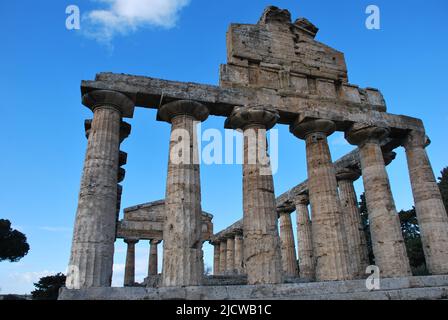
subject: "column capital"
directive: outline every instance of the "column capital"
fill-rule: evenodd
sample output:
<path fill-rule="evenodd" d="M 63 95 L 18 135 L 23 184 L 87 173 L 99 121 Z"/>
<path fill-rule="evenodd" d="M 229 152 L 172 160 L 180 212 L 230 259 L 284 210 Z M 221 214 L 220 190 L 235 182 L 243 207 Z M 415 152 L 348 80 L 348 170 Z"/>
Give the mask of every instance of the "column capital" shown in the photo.
<path fill-rule="evenodd" d="M 243 232 L 239 232 L 235 234 L 235 239 L 243 239 Z"/>
<path fill-rule="evenodd" d="M 309 198 L 308 194 L 299 194 L 294 196 L 294 201 L 296 204 L 309 205 Z"/>
<path fill-rule="evenodd" d="M 95 90 L 82 95 L 82 104 L 86 106 L 93 111 L 99 107 L 111 107 L 119 111 L 122 117 L 131 118 L 133 117 L 134 110 L 135 108 L 135 104 L 133 100 L 124 94 L 117 91 L 107 90 Z"/>
<path fill-rule="evenodd" d="M 124 121 L 121 121 L 120 126 L 120 143 L 121 143 L 130 135 L 131 131 L 131 125 L 128 123 Z"/>
<path fill-rule="evenodd" d="M 391 152 L 383 152 L 383 158 L 386 166 L 390 164 L 396 157 L 397 153 L 393 151 L 389 151 Z"/>
<path fill-rule="evenodd" d="M 162 240 L 160 239 L 151 239 L 150 242 L 151 245 L 156 245 L 160 244 Z"/>
<path fill-rule="evenodd" d="M 172 119 L 178 116 L 186 115 L 194 118 L 195 120 L 203 122 L 208 118 L 209 114 L 208 108 L 204 105 L 198 102 L 190 100 L 177 100 L 163 105 L 158 111 L 157 116 L 157 120 L 166 122 L 171 123 Z"/>
<path fill-rule="evenodd" d="M 123 181 L 125 177 L 126 171 L 125 169 L 120 167 L 118 170 L 117 179 L 118 183 L 122 182 Z"/>
<path fill-rule="evenodd" d="M 85 135 L 88 140 L 90 134 L 92 122 L 92 119 L 87 119 L 84 121 Z"/>
<path fill-rule="evenodd" d="M 234 232 L 231 231 L 227 233 L 220 238 L 221 242 L 227 242 L 228 239 L 233 239 L 235 235 Z"/>
<path fill-rule="evenodd" d="M 123 241 L 127 244 L 135 244 L 139 242 L 139 239 L 135 238 L 124 238 L 125 239 Z"/>
<path fill-rule="evenodd" d="M 330 120 L 322 119 L 302 119 L 301 120 L 299 116 L 290 126 L 290 132 L 294 134 L 298 138 L 304 140 L 308 136 L 312 134 L 323 134 L 327 136 L 331 135 L 336 130 L 336 126 L 334 122 Z"/>
<path fill-rule="evenodd" d="M 121 143 L 130 135 L 131 131 L 131 125 L 128 123 L 124 121 L 121 121 L 120 124 L 120 136 L 119 138 Z M 88 139 L 90 135 L 92 123 L 92 119 L 87 119 L 84 121 L 85 135 L 87 139 Z"/>
<path fill-rule="evenodd" d="M 119 165 L 120 167 L 126 165 L 127 161 L 127 155 L 129 155 L 125 152 L 120 150 L 119 153 Z"/>
<path fill-rule="evenodd" d="M 276 124 L 280 117 L 278 111 L 271 107 L 267 106 L 236 106 L 233 110 L 229 117 L 225 120 L 225 128 L 230 129 L 244 129 L 251 126 L 258 126 L 263 127 L 267 130 L 270 130 Z"/>
<path fill-rule="evenodd" d="M 278 215 L 285 214 L 290 214 L 295 211 L 295 204 L 288 200 L 281 204 L 282 205 L 277 206 L 277 211 Z"/>
<path fill-rule="evenodd" d="M 431 141 L 424 131 L 411 130 L 407 135 L 404 139 L 403 138 L 402 144 L 405 149 L 409 149 L 418 147 L 425 148 L 431 143 Z"/>
<path fill-rule="evenodd" d="M 353 168 L 339 168 L 336 173 L 336 177 L 338 181 L 345 180 L 347 180 L 353 182 L 357 180 L 361 175 L 361 171 L 359 169 Z"/>
<path fill-rule="evenodd" d="M 359 123 L 354 123 L 349 130 L 345 132 L 345 137 L 348 142 L 353 145 L 361 145 L 367 142 L 372 142 L 379 143 L 383 140 L 388 137 L 390 133 L 390 129 L 386 127 L 369 124 Z"/>

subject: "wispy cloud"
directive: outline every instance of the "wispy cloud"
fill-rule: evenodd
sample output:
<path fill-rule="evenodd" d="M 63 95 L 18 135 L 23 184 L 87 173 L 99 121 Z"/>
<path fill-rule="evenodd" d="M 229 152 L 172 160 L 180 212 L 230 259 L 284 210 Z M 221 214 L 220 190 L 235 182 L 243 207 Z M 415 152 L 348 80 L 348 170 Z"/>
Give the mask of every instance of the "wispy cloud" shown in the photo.
<path fill-rule="evenodd" d="M 57 272 L 53 271 L 45 270 L 41 271 L 35 271 L 19 273 L 13 273 L 9 275 L 12 281 L 17 282 L 21 284 L 31 284 L 37 282 L 42 277 L 43 277 L 56 274 Z"/>
<path fill-rule="evenodd" d="M 87 12 L 83 17 L 82 29 L 84 30 L 85 35 L 102 43 L 109 44 L 116 35 L 124 35 L 138 30 L 143 27 L 152 27 L 173 28 L 176 24 L 180 10 L 189 4 L 190 0 L 97 0 L 105 4 L 105 8 Z"/>
<path fill-rule="evenodd" d="M 72 229 L 67 227 L 63 227 L 55 226 L 57 227 L 51 226 L 42 226 L 38 228 L 41 230 L 51 232 L 68 232 L 72 231 Z"/>

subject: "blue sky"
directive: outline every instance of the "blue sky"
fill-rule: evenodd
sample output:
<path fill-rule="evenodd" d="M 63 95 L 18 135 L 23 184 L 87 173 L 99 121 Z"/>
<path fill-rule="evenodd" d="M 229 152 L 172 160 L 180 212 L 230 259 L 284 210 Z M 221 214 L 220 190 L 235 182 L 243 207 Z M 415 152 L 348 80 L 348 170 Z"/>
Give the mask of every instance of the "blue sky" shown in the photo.
<path fill-rule="evenodd" d="M 448 69 L 446 16 L 448 4 L 445 0 L 407 1 L 329 1 L 324 0 L 302 1 L 253 1 L 170 0 L 171 8 L 156 0 L 154 9 L 122 14 L 123 0 L 96 1 L 82 0 L 60 1 L 17 1 L 0 1 L 0 68 L 1 111 L 3 116 L 2 155 L 0 162 L 3 181 L 0 194 L 0 218 L 10 219 L 14 227 L 26 233 L 31 247 L 30 253 L 18 263 L 0 262 L 0 293 L 25 293 L 33 290 L 32 282 L 47 273 L 65 272 L 68 262 L 73 224 L 86 142 L 82 121 L 91 117 L 91 112 L 80 104 L 80 80 L 94 79 L 95 73 L 106 71 L 135 74 L 173 80 L 218 84 L 219 65 L 226 62 L 225 33 L 230 22 L 256 23 L 265 7 L 270 4 L 289 9 L 294 19 L 303 15 L 320 28 L 317 39 L 345 53 L 351 83 L 378 88 L 383 92 L 388 106 L 388 112 L 422 118 L 433 144 L 427 149 L 436 175 L 448 162 L 445 138 L 448 121 L 446 78 Z M 121 146 L 129 155 L 122 203 L 124 207 L 164 198 L 169 134 L 169 124 L 155 121 L 156 111 L 138 108 L 133 119 L 129 120 L 133 127 L 131 136 Z M 203 209 L 214 214 L 215 231 L 220 230 L 242 217 L 241 170 L 240 165 L 214 165 L 201 167 Z M 306 178 L 305 144 L 291 135 L 286 126 L 279 126 L 279 170 L 274 177 L 276 193 L 280 194 Z M 413 205 L 404 151 L 400 148 L 396 159 L 388 168 L 397 209 L 407 209 Z M 367 30 L 364 25 L 366 6 L 375 3 L 381 10 L 381 30 Z M 111 8 L 112 1 L 116 3 L 116 11 L 100 12 L 109 25 L 93 38 L 88 29 L 92 26 L 92 11 Z M 66 7 L 72 4 L 79 6 L 83 19 L 80 30 L 65 29 Z M 118 239 L 116 249 L 114 285 L 122 285 L 125 245 Z M 344 140 L 340 132 L 329 138 L 332 155 L 335 160 L 352 149 Z M 149 244 L 143 241 L 137 245 L 137 280 L 145 275 Z M 211 117 L 202 127 L 223 129 L 224 118 Z M 212 264 L 212 248 L 208 244 L 204 247 L 207 266 Z M 361 180 L 355 182 L 358 193 L 362 192 Z"/>

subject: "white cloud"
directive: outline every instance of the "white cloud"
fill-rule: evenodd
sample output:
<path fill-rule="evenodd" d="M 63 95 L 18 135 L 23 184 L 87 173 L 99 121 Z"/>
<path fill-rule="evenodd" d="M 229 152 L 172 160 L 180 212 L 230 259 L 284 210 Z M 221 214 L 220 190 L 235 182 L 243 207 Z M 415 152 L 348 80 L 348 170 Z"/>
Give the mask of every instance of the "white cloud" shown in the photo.
<path fill-rule="evenodd" d="M 12 280 L 21 284 L 33 284 L 34 282 L 38 282 L 39 279 L 43 277 L 51 275 L 54 275 L 58 272 L 45 270 L 43 271 L 35 271 L 19 273 L 13 273 L 9 275 L 9 276 Z"/>
<path fill-rule="evenodd" d="M 41 230 L 51 232 L 69 232 L 73 230 L 71 228 L 63 227 L 57 227 L 47 226 L 43 226 L 38 228 Z"/>
<path fill-rule="evenodd" d="M 108 6 L 104 9 L 100 9 L 87 12 L 83 19 L 82 27 L 86 35 L 100 42 L 108 43 L 118 34 L 124 35 L 137 30 L 142 27 L 155 26 L 153 27 L 171 28 L 175 26 L 178 18 L 178 14 L 181 9 L 189 4 L 190 0 L 99 0 Z"/>

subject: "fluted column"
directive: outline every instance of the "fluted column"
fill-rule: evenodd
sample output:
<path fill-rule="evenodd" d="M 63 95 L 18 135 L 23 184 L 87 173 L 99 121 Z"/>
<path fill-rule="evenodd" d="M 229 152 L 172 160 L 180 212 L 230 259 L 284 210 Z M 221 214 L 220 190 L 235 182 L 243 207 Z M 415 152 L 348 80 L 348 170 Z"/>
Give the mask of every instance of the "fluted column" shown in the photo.
<path fill-rule="evenodd" d="M 125 286 L 133 286 L 135 283 L 135 245 L 140 240 L 134 239 L 126 239 L 124 240 L 127 245 L 127 249 L 125 266 L 124 285 Z"/>
<path fill-rule="evenodd" d="M 213 269 L 213 275 L 218 275 L 220 272 L 220 244 L 219 242 L 216 242 L 212 243 L 214 247 L 214 252 Z"/>
<path fill-rule="evenodd" d="M 202 104 L 192 101 L 182 101 L 170 102 L 162 106 L 158 112 L 157 119 L 171 123 L 170 151 L 168 169 L 165 203 L 166 219 L 164 225 L 162 282 L 163 286 L 192 286 L 201 284 L 203 276 L 203 268 L 201 231 L 202 219 L 200 178 L 196 132 L 196 123 L 205 120 L 208 116 L 208 109 Z"/>
<path fill-rule="evenodd" d="M 315 261 L 313 251 L 311 223 L 309 216 L 308 206 L 309 204 L 309 198 L 307 194 L 296 195 L 293 199 L 296 207 L 297 233 L 298 243 L 299 277 L 305 279 L 314 280 L 315 276 Z"/>
<path fill-rule="evenodd" d="M 235 236 L 235 265 L 236 273 L 240 275 L 244 274 L 243 247 L 243 237 L 242 233 L 237 233 Z"/>
<path fill-rule="evenodd" d="M 117 174 L 119 158 L 120 130 L 121 117 L 132 117 L 134 106 L 133 101 L 126 96 L 118 92 L 102 90 L 96 90 L 83 96 L 83 104 L 93 110 L 94 115 L 90 131 L 82 176 L 72 243 L 71 253 L 66 283 L 67 288 L 74 289 L 93 287 L 106 287 L 111 285 L 116 224 L 117 196 Z"/>
<path fill-rule="evenodd" d="M 220 256 L 219 269 L 219 273 L 220 275 L 224 275 L 226 271 L 227 261 L 226 263 L 227 257 L 227 243 L 226 239 L 222 239 L 220 243 Z"/>
<path fill-rule="evenodd" d="M 242 129 L 244 136 L 243 188 L 243 219 L 244 241 L 244 255 L 246 270 L 248 278 L 248 284 L 255 284 L 278 283 L 282 282 L 280 247 L 278 231 L 278 225 L 273 180 L 267 148 L 266 131 L 272 128 L 279 118 L 277 111 L 267 107 L 235 107 L 232 113 L 226 122 L 226 128 Z"/>
<path fill-rule="evenodd" d="M 280 233 L 281 250 L 282 264 L 284 275 L 288 277 L 298 277 L 297 266 L 297 261 L 293 231 L 292 223 L 291 218 L 291 212 L 294 211 L 294 205 L 287 203 L 282 206 L 278 208 Z"/>
<path fill-rule="evenodd" d="M 234 268 L 236 267 L 234 266 L 235 260 L 235 241 L 233 235 L 230 235 L 227 239 L 227 248 L 226 267 L 226 274 L 230 275 L 235 273 Z"/>
<path fill-rule="evenodd" d="M 359 170 L 344 168 L 337 171 L 337 178 L 339 189 L 339 197 L 343 212 L 343 223 L 348 245 L 348 251 L 350 259 L 350 271 L 353 278 L 364 278 L 366 268 L 369 264 L 368 253 L 365 235 L 362 224 L 355 190 L 353 184 L 360 176 Z"/>
<path fill-rule="evenodd" d="M 403 238 L 399 219 L 391 191 L 388 175 L 386 170 L 382 151 L 380 145 L 380 141 L 389 135 L 390 129 L 361 124 L 354 124 L 346 133 L 346 138 L 351 144 L 358 145 L 360 152 L 360 158 L 369 219 L 373 251 L 375 258 L 375 264 L 379 267 L 382 277 L 394 277 L 407 276 L 411 274 L 410 267 Z"/>
<path fill-rule="evenodd" d="M 121 168 L 122 166 L 126 165 L 127 161 L 127 153 L 120 150 L 119 155 L 117 181 L 117 197 L 116 216 L 116 220 L 119 221 L 119 214 L 121 206 L 121 200 L 122 196 L 123 188 L 119 183 L 123 181 L 125 177 L 125 169 Z M 121 120 L 120 127 L 120 144 L 130 135 L 131 129 L 131 125 Z M 86 138 L 88 139 L 91 131 L 92 119 L 86 119 L 84 123 L 85 131 Z"/>
<path fill-rule="evenodd" d="M 158 245 L 161 241 L 157 239 L 154 239 L 150 240 L 150 249 L 148 263 L 148 277 L 154 276 L 158 274 Z"/>
<path fill-rule="evenodd" d="M 422 242 L 428 271 L 432 274 L 448 274 L 448 218 L 440 192 L 427 154 L 425 148 L 430 142 L 423 132 L 414 131 L 409 133 L 403 144 L 406 151 L 407 160 L 417 217 L 420 228 Z"/>
<path fill-rule="evenodd" d="M 298 118 L 291 126 L 291 132 L 300 139 L 304 139 L 306 143 L 306 149 L 308 176 L 308 182 L 309 196 L 313 215 L 312 230 L 314 257 L 316 259 L 315 276 L 317 281 L 340 280 L 350 279 L 348 267 L 348 252 L 346 246 L 346 242 L 342 224 L 342 212 L 339 201 L 335 172 L 327 140 L 327 136 L 331 135 L 335 130 L 335 125 L 332 121 L 320 119 L 302 121 Z"/>

